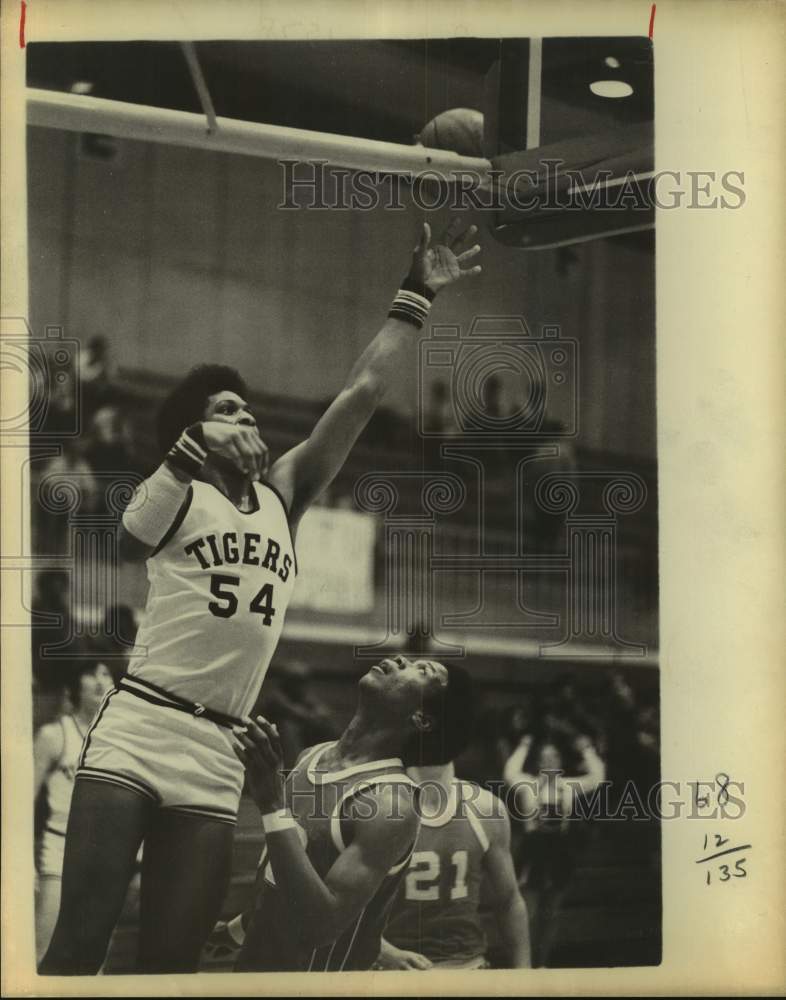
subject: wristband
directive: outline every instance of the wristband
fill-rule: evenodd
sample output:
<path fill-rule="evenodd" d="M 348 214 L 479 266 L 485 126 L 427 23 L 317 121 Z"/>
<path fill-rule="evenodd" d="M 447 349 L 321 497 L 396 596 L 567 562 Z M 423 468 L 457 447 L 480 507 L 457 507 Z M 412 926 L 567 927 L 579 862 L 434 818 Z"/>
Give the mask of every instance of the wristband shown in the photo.
<path fill-rule="evenodd" d="M 296 827 L 297 825 L 289 810 L 284 808 L 262 815 L 262 824 L 265 834 L 268 834 Z"/>
<path fill-rule="evenodd" d="M 433 302 L 437 293 L 424 284 L 407 275 L 402 282 L 401 289 L 415 293 L 427 299 L 429 304 Z"/>
<path fill-rule="evenodd" d="M 171 465 L 193 478 L 199 474 L 207 457 L 205 446 L 204 432 L 201 423 L 195 423 L 185 429 L 167 454 L 166 461 Z"/>
<path fill-rule="evenodd" d="M 407 276 L 404 280 L 391 305 L 388 316 L 411 324 L 421 330 L 428 316 L 430 308 L 436 293 Z"/>

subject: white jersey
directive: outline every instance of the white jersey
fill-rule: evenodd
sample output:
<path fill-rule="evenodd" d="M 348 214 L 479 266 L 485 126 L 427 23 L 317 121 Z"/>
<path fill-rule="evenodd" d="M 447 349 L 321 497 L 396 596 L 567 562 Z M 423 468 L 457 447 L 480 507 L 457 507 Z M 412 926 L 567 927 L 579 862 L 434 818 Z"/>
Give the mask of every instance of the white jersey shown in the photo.
<path fill-rule="evenodd" d="M 285 614 L 295 584 L 296 562 L 286 509 L 278 493 L 267 484 L 254 483 L 255 510 L 241 512 L 222 492 L 210 484 L 194 480 L 178 517 L 147 562 L 150 590 L 128 673 L 176 695 L 234 717 L 246 715 L 252 708 L 281 635 Z"/>
<path fill-rule="evenodd" d="M 57 762 L 46 779 L 45 791 L 48 810 L 45 829 L 63 836 L 65 835 L 78 760 L 81 751 L 84 735 L 74 718 L 69 715 L 63 715 L 59 720 L 63 735 L 63 746 Z"/>

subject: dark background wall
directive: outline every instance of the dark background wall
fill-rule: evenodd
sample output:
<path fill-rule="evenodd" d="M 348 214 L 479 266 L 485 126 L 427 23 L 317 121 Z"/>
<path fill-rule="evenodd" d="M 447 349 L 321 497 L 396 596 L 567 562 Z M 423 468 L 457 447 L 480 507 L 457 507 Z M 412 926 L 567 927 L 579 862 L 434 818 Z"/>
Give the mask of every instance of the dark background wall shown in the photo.
<path fill-rule="evenodd" d="M 423 214 L 410 204 L 406 211 L 278 211 L 284 192 L 283 170 L 271 161 L 120 140 L 113 160 L 90 158 L 79 135 L 31 127 L 28 140 L 32 324 L 37 334 L 48 324 L 64 325 L 66 336 L 106 335 L 119 366 L 177 376 L 198 360 L 220 361 L 240 367 L 255 389 L 318 400 L 336 393 L 353 361 L 382 322 L 390 299 L 405 269 Z M 476 315 L 522 315 L 536 335 L 542 323 L 561 325 L 562 335 L 579 341 L 580 447 L 651 461 L 655 457 L 654 259 L 652 234 L 644 233 L 554 250 L 527 252 L 507 248 L 484 236 L 483 277 L 446 293 L 432 311 L 432 322 L 458 324 L 466 331 Z M 403 371 L 389 401 L 404 411 L 412 407 L 418 362 L 413 352 L 412 367 Z M 437 233 L 450 213 L 429 217 Z M 474 214 L 481 229 L 487 220 Z"/>

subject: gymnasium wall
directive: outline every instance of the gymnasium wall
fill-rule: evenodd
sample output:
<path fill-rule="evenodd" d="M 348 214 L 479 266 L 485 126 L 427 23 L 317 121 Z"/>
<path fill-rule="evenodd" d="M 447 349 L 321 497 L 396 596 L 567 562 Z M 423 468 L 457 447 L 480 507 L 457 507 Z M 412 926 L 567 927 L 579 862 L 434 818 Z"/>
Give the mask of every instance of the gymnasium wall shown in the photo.
<path fill-rule="evenodd" d="M 281 169 L 272 161 L 118 140 L 119 156 L 107 162 L 84 157 L 78 135 L 31 127 L 28 140 L 31 291 L 30 318 L 36 335 L 48 324 L 64 325 L 66 336 L 107 336 L 118 365 L 178 376 L 199 360 L 219 361 L 240 367 L 254 389 L 321 400 L 335 393 L 357 355 L 383 321 L 389 301 L 407 267 L 419 224 L 417 211 L 276 211 L 282 196 Z M 482 278 L 446 292 L 432 311 L 433 322 L 469 325 L 474 315 L 524 315 L 534 333 L 542 323 L 561 324 L 564 336 L 580 340 L 580 446 L 648 460 L 655 457 L 654 362 L 654 258 L 647 241 L 605 240 L 558 251 L 525 252 L 507 249 L 485 236 Z M 402 372 L 389 400 L 403 410 L 413 406 L 417 372 L 414 352 L 411 369 Z M 449 212 L 430 219 L 437 232 Z"/>

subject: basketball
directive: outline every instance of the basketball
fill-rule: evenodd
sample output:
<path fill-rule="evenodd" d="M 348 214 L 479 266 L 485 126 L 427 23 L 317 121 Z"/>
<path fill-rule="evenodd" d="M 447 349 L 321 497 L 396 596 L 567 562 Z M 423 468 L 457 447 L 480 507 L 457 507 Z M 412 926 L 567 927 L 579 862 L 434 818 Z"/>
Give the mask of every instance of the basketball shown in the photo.
<path fill-rule="evenodd" d="M 461 155 L 479 157 L 483 156 L 483 138 L 484 118 L 482 113 L 474 109 L 458 108 L 448 110 L 438 115 L 425 125 L 418 138 L 423 145 L 430 148 L 451 150 Z"/>

